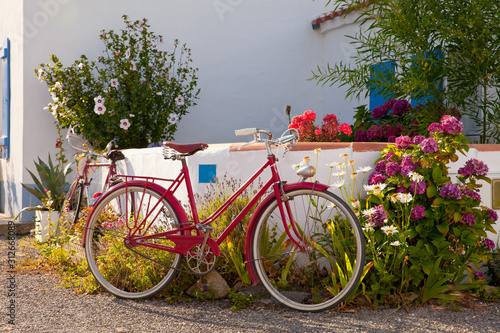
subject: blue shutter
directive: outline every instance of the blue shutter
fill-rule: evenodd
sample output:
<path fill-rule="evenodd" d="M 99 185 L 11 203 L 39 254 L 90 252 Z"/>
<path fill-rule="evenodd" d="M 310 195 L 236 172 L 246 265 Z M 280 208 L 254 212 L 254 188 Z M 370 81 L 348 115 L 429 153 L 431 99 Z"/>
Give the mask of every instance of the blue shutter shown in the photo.
<path fill-rule="evenodd" d="M 395 63 L 391 61 L 389 61 L 378 64 L 371 65 L 371 80 L 372 80 L 381 76 L 385 76 L 385 79 L 392 82 L 393 74 L 395 71 Z M 393 98 L 393 93 L 385 97 L 381 94 L 381 90 L 370 86 L 368 83 L 368 87 L 370 91 L 370 95 L 369 106 L 370 110 L 372 110 L 376 107 L 385 103 L 389 99 Z"/>
<path fill-rule="evenodd" d="M 10 133 L 10 42 L 8 38 L 2 42 L 2 47 L 0 50 L 0 57 L 2 61 L 2 106 L 2 130 L 0 140 L 0 145 L 2 149 L 0 157 L 3 158 L 9 158 L 10 154 L 10 143 L 9 139 Z"/>

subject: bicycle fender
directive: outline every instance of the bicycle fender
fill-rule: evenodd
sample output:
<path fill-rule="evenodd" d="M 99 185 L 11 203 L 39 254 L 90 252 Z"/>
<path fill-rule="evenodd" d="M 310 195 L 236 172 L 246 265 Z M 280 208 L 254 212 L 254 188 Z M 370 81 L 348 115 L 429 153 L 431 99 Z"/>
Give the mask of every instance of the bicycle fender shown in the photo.
<path fill-rule="evenodd" d="M 111 188 L 100 196 L 98 200 L 94 205 L 91 211 L 88 216 L 85 224 L 84 229 L 82 240 L 82 245 L 84 248 L 86 239 L 88 227 L 89 222 L 94 213 L 96 207 L 109 195 L 114 191 L 124 187 L 133 186 L 147 187 L 161 194 L 167 192 L 165 188 L 157 184 L 140 180 L 134 180 L 132 181 L 127 181 L 119 183 Z M 164 199 L 168 201 L 172 206 L 178 216 L 180 221 L 189 221 L 186 214 L 180 203 L 171 192 L 165 194 Z"/>
<path fill-rule="evenodd" d="M 255 227 L 257 223 L 257 219 L 264 211 L 267 207 L 275 198 L 274 193 L 271 193 L 259 204 L 254 212 L 251 217 L 247 230 L 247 234 L 245 240 L 245 264 L 249 273 L 253 285 L 254 285 L 260 282 L 257 274 L 255 271 L 253 261 L 253 254 L 252 247 L 253 237 L 255 233 Z M 296 182 L 298 183 L 285 184 L 283 187 L 284 192 L 301 189 L 308 189 L 313 190 L 323 191 L 329 188 L 329 186 L 324 184 L 319 183 L 305 182 Z"/>

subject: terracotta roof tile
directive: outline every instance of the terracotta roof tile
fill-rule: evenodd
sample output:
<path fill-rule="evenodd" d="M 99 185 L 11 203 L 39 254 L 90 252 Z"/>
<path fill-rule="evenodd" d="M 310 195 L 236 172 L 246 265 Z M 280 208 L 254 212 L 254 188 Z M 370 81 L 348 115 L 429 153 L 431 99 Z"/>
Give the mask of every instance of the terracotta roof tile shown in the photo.
<path fill-rule="evenodd" d="M 333 11 L 329 13 L 325 13 L 320 16 L 312 21 L 312 25 L 313 29 L 318 29 L 320 26 L 320 24 L 326 21 L 335 19 L 336 17 L 343 16 L 349 11 L 347 10 L 355 11 L 367 6 L 371 3 L 375 1 L 376 0 L 365 0 L 367 1 L 357 3 L 357 4 L 349 6 L 348 8 L 342 8 L 335 11 Z"/>

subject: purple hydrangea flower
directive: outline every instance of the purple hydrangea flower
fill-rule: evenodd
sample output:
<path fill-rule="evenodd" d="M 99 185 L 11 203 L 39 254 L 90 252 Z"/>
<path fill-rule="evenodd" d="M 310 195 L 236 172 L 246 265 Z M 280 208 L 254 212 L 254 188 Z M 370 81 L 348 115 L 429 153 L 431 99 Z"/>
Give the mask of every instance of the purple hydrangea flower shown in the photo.
<path fill-rule="evenodd" d="M 441 120 L 442 129 L 445 134 L 457 134 L 462 132 L 463 128 L 463 124 L 456 118 L 452 116 L 448 115 L 444 115 Z"/>
<path fill-rule="evenodd" d="M 410 193 L 414 194 L 414 193 L 418 194 L 422 194 L 425 193 L 426 189 L 426 183 L 423 181 L 418 181 L 415 189 L 415 181 L 412 181 L 409 186 L 409 189 Z"/>
<path fill-rule="evenodd" d="M 425 153 L 434 153 L 438 151 L 439 149 L 438 143 L 436 142 L 434 138 L 429 138 L 424 140 L 423 140 L 421 144 L 422 150 Z"/>
<path fill-rule="evenodd" d="M 442 125 L 437 123 L 433 123 L 429 125 L 428 130 L 428 131 L 432 133 L 433 132 L 437 131 L 442 132 L 442 130 L 443 132 Z"/>
<path fill-rule="evenodd" d="M 440 190 L 440 196 L 444 198 L 452 198 L 458 200 L 462 199 L 462 192 L 459 186 L 456 185 L 452 183 L 446 183 Z"/>
<path fill-rule="evenodd" d="M 373 140 L 378 139 L 381 137 L 381 127 L 378 125 L 372 125 L 367 131 L 367 136 L 369 140 Z"/>
<path fill-rule="evenodd" d="M 368 183 L 370 185 L 381 184 L 385 183 L 386 179 L 385 175 L 383 173 L 379 172 L 374 172 L 369 176 Z"/>
<path fill-rule="evenodd" d="M 461 222 L 462 222 L 469 225 L 469 226 L 473 226 L 475 224 L 476 220 L 475 216 L 471 213 L 469 212 L 467 212 L 462 215 L 462 219 Z"/>
<path fill-rule="evenodd" d="M 401 149 L 405 149 L 409 147 L 412 142 L 412 140 L 407 136 L 401 136 L 397 138 L 396 139 L 396 147 Z"/>
<path fill-rule="evenodd" d="M 406 194 L 408 192 L 407 188 L 406 188 L 402 186 L 401 186 L 397 188 L 397 193 L 402 193 Z"/>
<path fill-rule="evenodd" d="M 412 143 L 416 145 L 419 144 L 426 139 L 425 136 L 420 135 L 413 137 Z"/>
<path fill-rule="evenodd" d="M 372 117 L 375 120 L 377 120 L 387 115 L 390 109 L 385 105 L 381 105 L 376 107 L 371 111 Z"/>
<path fill-rule="evenodd" d="M 473 200 L 477 200 L 481 201 L 481 197 L 480 194 L 468 188 L 467 186 L 463 185 L 459 187 L 462 189 L 462 194 L 471 197 Z"/>
<path fill-rule="evenodd" d="M 378 172 L 385 172 L 386 170 L 386 162 L 383 160 L 382 160 L 378 162 L 377 163 L 375 167 L 375 171 Z"/>
<path fill-rule="evenodd" d="M 387 124 L 383 126 L 383 136 L 387 138 L 388 138 L 395 135 L 396 131 L 395 129 L 390 126 L 390 125 Z"/>
<path fill-rule="evenodd" d="M 359 130 L 355 132 L 354 138 L 355 142 L 367 142 L 368 140 L 367 132 L 363 130 Z"/>
<path fill-rule="evenodd" d="M 385 210 L 384 210 L 382 205 L 381 205 L 374 207 L 374 210 L 371 216 L 371 220 L 374 225 L 378 227 L 379 227 L 383 226 L 387 217 Z"/>
<path fill-rule="evenodd" d="M 489 170 L 488 166 L 482 161 L 478 159 L 471 159 L 466 162 L 465 166 L 459 169 L 458 172 L 461 175 L 465 177 L 472 176 L 472 175 L 479 176 L 486 176 Z"/>
<path fill-rule="evenodd" d="M 416 219 L 420 219 L 424 217 L 425 217 L 425 207 L 424 207 L 420 205 L 414 207 L 411 213 L 411 218 Z"/>
<path fill-rule="evenodd" d="M 410 172 L 414 172 L 417 166 L 419 165 L 418 162 L 414 163 L 412 161 L 412 156 L 411 156 L 403 158 L 401 164 L 401 174 L 406 177 L 407 177 Z"/>
<path fill-rule="evenodd" d="M 390 143 L 395 143 L 396 139 L 396 136 L 394 135 L 392 135 L 388 137 L 387 141 Z"/>
<path fill-rule="evenodd" d="M 401 171 L 401 168 L 399 164 L 394 162 L 389 162 L 386 166 L 385 170 L 388 176 L 391 177 L 395 175 Z"/>
<path fill-rule="evenodd" d="M 410 103 L 406 100 L 402 99 L 404 100 L 399 100 L 395 101 L 392 107 L 392 114 L 396 116 L 397 115 L 401 115 L 405 113 L 409 108 L 410 107 Z"/>
<path fill-rule="evenodd" d="M 494 210 L 490 209 L 488 209 L 488 215 L 489 219 L 491 219 L 493 221 L 497 221 L 498 217 L 498 215 Z"/>
<path fill-rule="evenodd" d="M 394 152 L 390 152 L 385 156 L 385 160 L 388 161 L 390 161 L 392 156 L 396 155 L 395 154 Z"/>
<path fill-rule="evenodd" d="M 489 248 L 490 250 L 495 248 L 495 243 L 491 240 L 487 238 L 483 240 L 483 244 Z"/>
<path fill-rule="evenodd" d="M 395 99 L 390 99 L 388 100 L 383 104 L 389 109 L 391 109 L 396 101 Z"/>

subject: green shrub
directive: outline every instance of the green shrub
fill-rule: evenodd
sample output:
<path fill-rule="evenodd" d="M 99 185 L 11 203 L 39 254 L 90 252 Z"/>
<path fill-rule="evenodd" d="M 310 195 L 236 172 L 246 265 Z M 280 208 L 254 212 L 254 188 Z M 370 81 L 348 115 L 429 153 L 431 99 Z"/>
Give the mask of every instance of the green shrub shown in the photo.
<path fill-rule="evenodd" d="M 146 19 L 133 22 L 123 15 L 125 28 L 119 32 L 111 31 L 102 31 L 100 37 L 106 49 L 94 61 L 83 55 L 70 66 L 64 67 L 56 55 L 49 56 L 52 63 L 42 64 L 35 70 L 35 75 L 47 84 L 52 99 L 47 108 L 54 116 L 58 125 L 64 128 L 72 127 L 95 147 L 104 150 L 106 143 L 117 137 L 122 148 L 141 148 L 162 140 L 171 140 L 174 136 L 178 122 L 188 111 L 189 107 L 196 105 L 195 100 L 198 95 L 196 69 L 191 67 L 191 50 L 175 39 L 173 52 L 159 51 L 159 44 L 163 41 L 163 37 L 150 31 Z"/>

